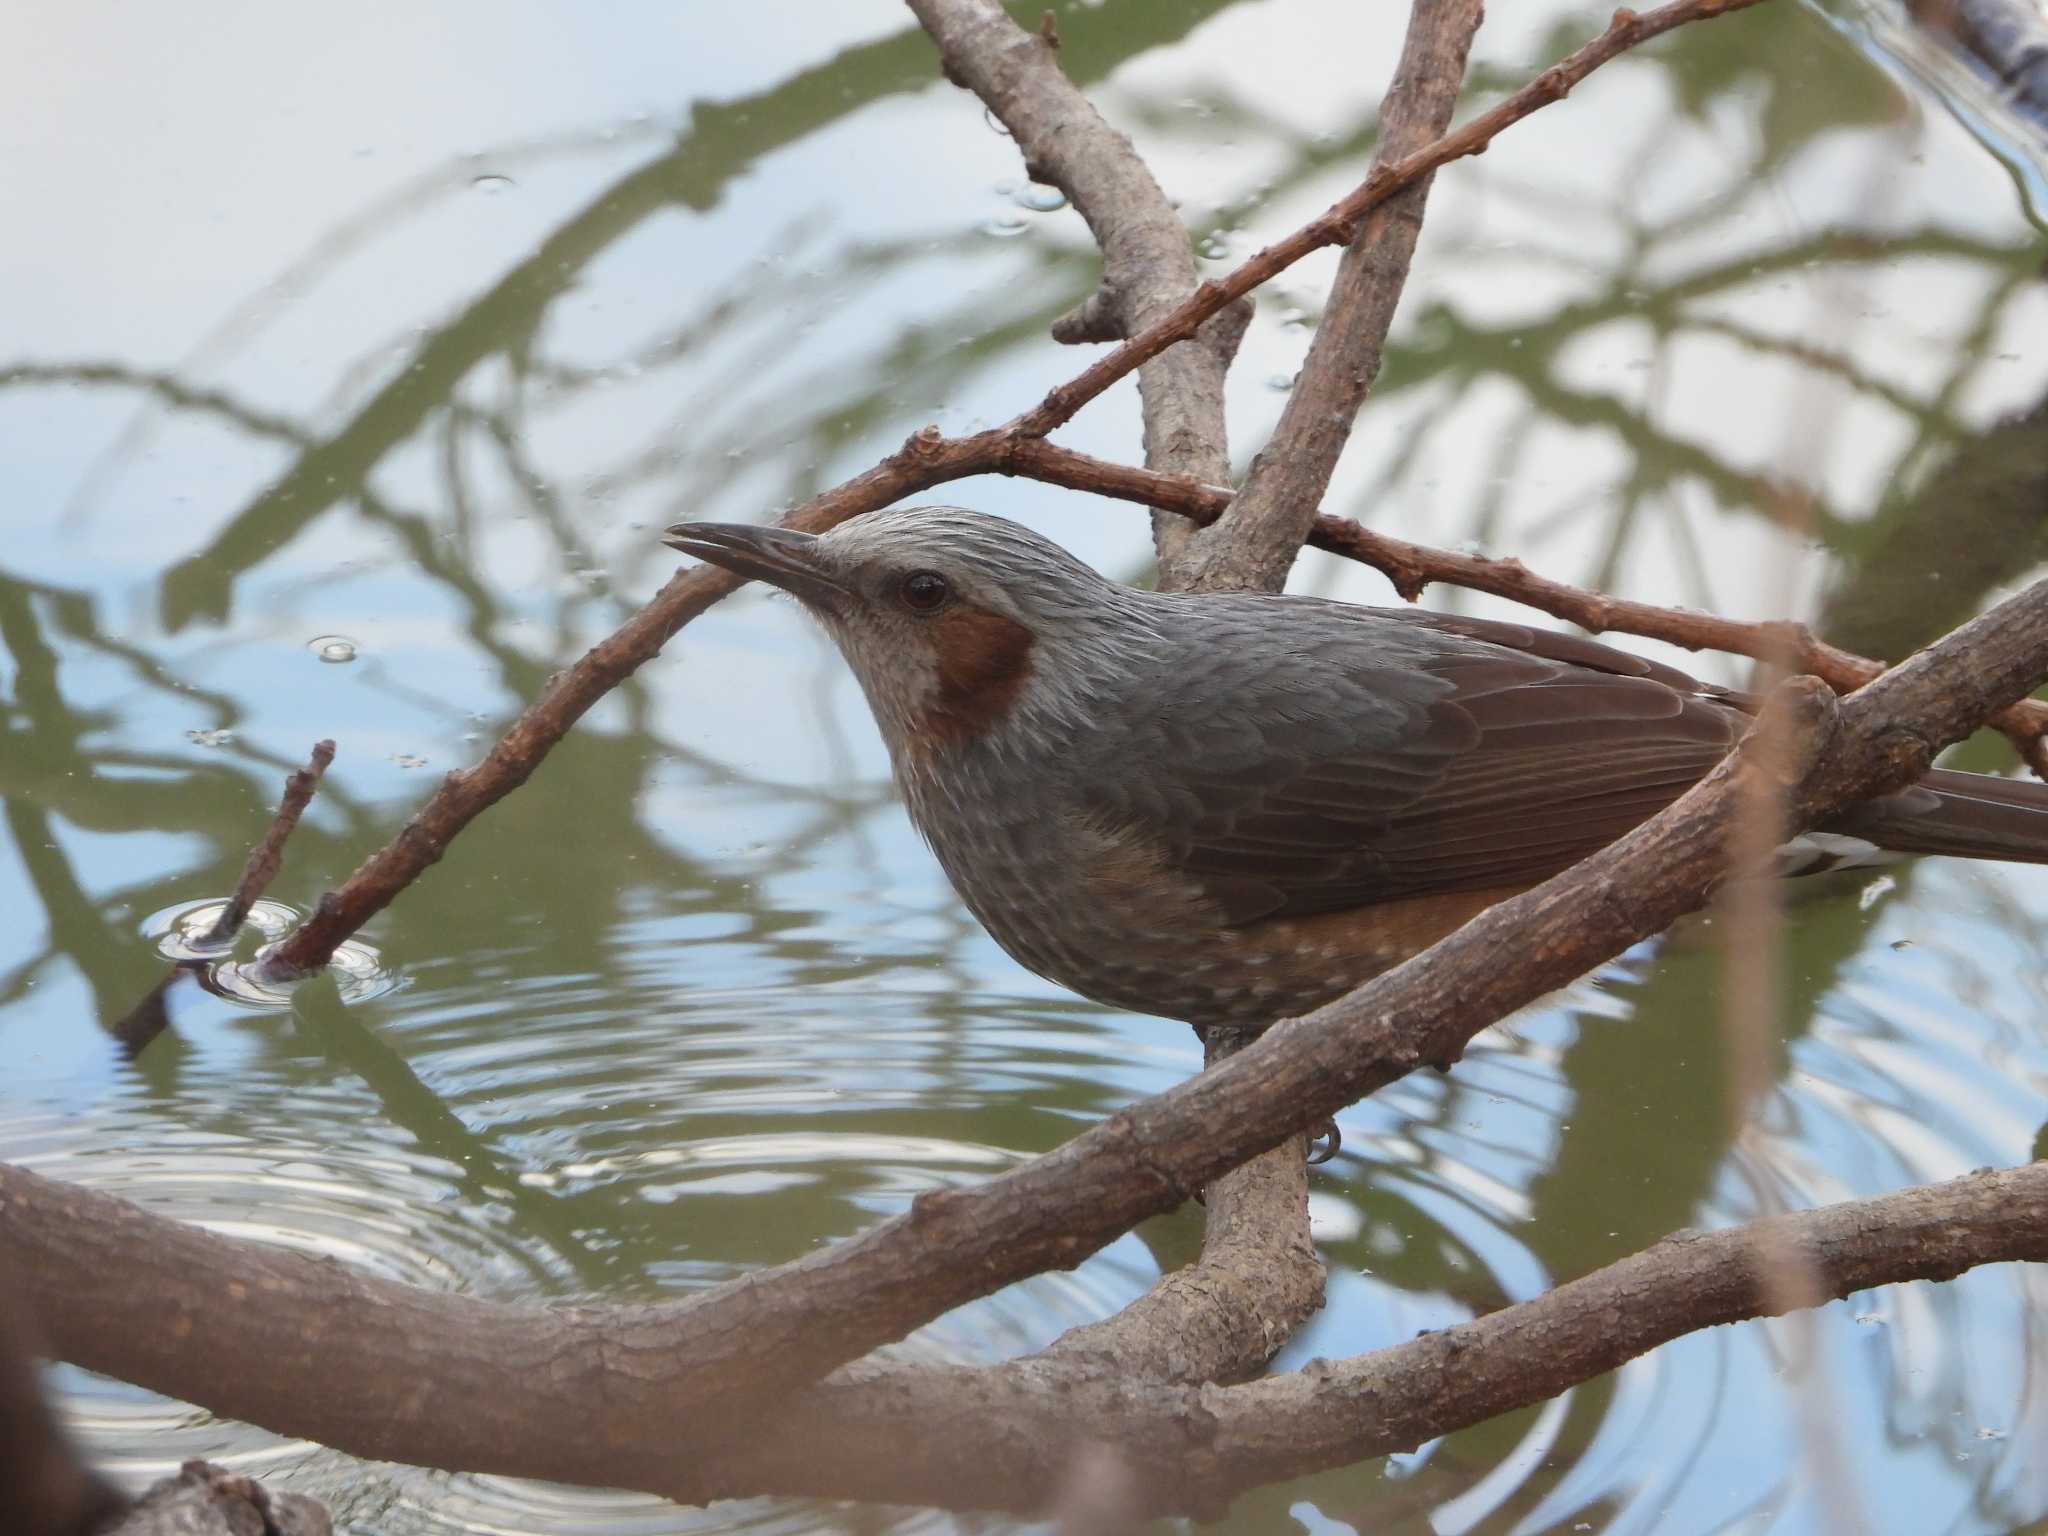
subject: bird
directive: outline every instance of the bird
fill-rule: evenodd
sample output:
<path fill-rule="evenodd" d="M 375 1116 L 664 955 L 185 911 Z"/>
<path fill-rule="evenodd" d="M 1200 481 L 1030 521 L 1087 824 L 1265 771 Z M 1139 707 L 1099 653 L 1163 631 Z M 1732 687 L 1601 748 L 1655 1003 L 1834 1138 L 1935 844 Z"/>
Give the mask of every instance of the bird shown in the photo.
<path fill-rule="evenodd" d="M 914 507 L 871 512 L 817 536 L 770 525 L 680 521 L 663 542 L 700 560 L 787 591 L 825 626 L 866 694 L 909 814 L 966 906 L 1008 954 L 1028 969 L 1097 1002 L 1241 1036 L 1313 1010 L 1425 949 L 1488 907 L 1552 876 L 1654 815 L 1704 776 L 1742 737 L 1758 701 L 1592 639 L 1510 622 L 1270 593 L 1161 593 L 1115 583 L 1023 524 L 962 508 Z M 1900 792 L 1859 804 L 1780 852 L 1788 873 L 1830 867 L 1876 851 L 2048 863 L 2048 785 L 1937 768 Z"/>

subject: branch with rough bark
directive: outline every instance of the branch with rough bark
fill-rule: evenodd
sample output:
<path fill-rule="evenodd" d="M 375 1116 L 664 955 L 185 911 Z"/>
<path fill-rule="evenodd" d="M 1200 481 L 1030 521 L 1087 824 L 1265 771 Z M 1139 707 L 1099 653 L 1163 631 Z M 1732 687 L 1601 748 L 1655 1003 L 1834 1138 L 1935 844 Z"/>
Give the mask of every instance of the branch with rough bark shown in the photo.
<path fill-rule="evenodd" d="M 1717 880 L 1743 795 L 1758 773 L 1783 783 L 1789 821 L 1802 826 L 1923 773 L 1933 753 L 2048 676 L 2048 582 L 2036 583 L 1840 703 L 1818 682 L 1786 685 L 1768 712 L 1786 745 L 1759 762 L 1749 742 L 1665 812 L 1563 874 L 1486 912 L 1430 950 L 1305 1017 L 1285 1022 L 1201 1076 L 1121 1112 L 1032 1162 L 974 1187 L 925 1193 L 906 1212 L 849 1241 L 683 1301 L 643 1305 L 505 1308 L 480 1335 L 472 1300 L 394 1286 L 298 1254 L 240 1245 L 161 1221 L 141 1247 L 162 1255 L 166 1273 L 149 1298 L 150 1328 L 110 1328 L 138 1305 L 132 1279 L 91 1243 L 103 1197 L 11 1173 L 0 1206 L 0 1236 L 37 1256 L 37 1301 L 66 1356 L 278 1428 L 366 1454 L 676 1491 L 684 1454 L 709 1478 L 732 1464 L 756 1414 L 787 1411 L 788 1395 L 961 1303 L 1045 1268 L 1070 1266 L 1224 1171 L 1425 1062 L 1450 1061 L 1477 1030 L 1699 906 Z M 1531 1368 L 1529 1402 L 1556 1390 L 1547 1374 Z M 1592 1314 L 1596 1332 L 1615 1328 L 1611 1306 Z M 1211 1418 L 1183 1420 L 1182 1434 L 1207 1433 Z M 1563 1353 L 1567 1336 L 1550 1330 L 1543 1352 Z M 1415 1440 L 1453 1426 L 1415 1421 Z"/>
<path fill-rule="evenodd" d="M 1885 1284 L 1950 1278 L 1982 1263 L 2048 1260 L 2048 1164 L 2035 1164 L 1705 1233 L 1685 1232 L 1530 1300 L 1378 1352 L 1230 1388 L 1116 1376 L 1042 1359 L 983 1368 L 941 1368 L 874 1361 L 851 1365 L 777 1406 L 774 1433 L 724 1436 L 692 1420 L 641 1422 L 626 1436 L 613 1416 L 586 1417 L 598 1387 L 574 1370 L 602 1329 L 641 1341 L 614 1359 L 621 1375 L 660 1372 L 641 1307 L 545 1307 L 443 1295 L 155 1216 L 127 1201 L 0 1164 L 0 1241 L 40 1255 L 26 1294 L 47 1313 L 66 1356 L 281 1430 L 362 1454 L 645 1488 L 691 1503 L 762 1493 L 1037 1510 L 1054 1502 L 1082 1452 L 1115 1451 L 1138 1512 L 1212 1514 L 1246 1488 L 1387 1453 L 1553 1396 L 1688 1332 L 1780 1312 L 1756 1255 L 1794 1252 L 1820 1281 L 1816 1302 Z M 143 1358 L 100 1309 L 132 1308 L 136 1288 L 162 1289 L 173 1305 L 164 1320 L 232 1334 L 233 1320 L 192 1292 L 238 1286 L 265 1348 L 294 1331 L 356 1341 L 339 1392 L 306 1391 L 297 1350 L 266 1358 L 279 1373 L 232 1368 L 252 1345 L 237 1341 L 217 1366 L 159 1331 L 158 1348 Z M 399 1412 L 421 1369 L 454 1369 L 481 1394 L 465 1413 L 446 1418 Z M 426 1350 L 392 1348 L 405 1322 L 426 1330 Z M 368 1402 L 353 1387 L 364 1376 L 385 1384 Z"/>
<path fill-rule="evenodd" d="M 1300 551 L 1361 406 L 1374 382 L 1420 231 L 1432 174 L 1425 174 L 1346 228 L 1353 228 L 1309 351 L 1270 439 L 1255 458 L 1241 490 L 1218 521 L 1198 541 L 1189 561 L 1189 585 L 1201 590 L 1280 590 Z M 1472 40 L 1481 19 L 1480 0 L 1416 0 L 1392 88 L 1382 104 L 1376 175 L 1441 140 L 1456 104 Z"/>

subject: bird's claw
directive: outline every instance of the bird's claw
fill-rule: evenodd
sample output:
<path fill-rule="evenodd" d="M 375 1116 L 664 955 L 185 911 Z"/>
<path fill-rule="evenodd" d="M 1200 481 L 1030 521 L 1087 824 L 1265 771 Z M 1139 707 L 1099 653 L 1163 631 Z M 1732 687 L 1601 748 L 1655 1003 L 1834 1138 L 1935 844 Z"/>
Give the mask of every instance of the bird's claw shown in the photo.
<path fill-rule="evenodd" d="M 1327 1120 L 1309 1138 L 1306 1161 L 1309 1166 L 1319 1166 L 1332 1160 L 1342 1148 L 1342 1137 L 1334 1117 Z"/>

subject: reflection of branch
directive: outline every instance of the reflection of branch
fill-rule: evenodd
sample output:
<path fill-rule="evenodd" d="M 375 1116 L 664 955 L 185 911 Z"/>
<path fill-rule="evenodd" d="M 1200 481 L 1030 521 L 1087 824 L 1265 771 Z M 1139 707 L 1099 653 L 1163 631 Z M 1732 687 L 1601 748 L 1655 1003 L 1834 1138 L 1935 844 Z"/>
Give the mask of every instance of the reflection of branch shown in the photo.
<path fill-rule="evenodd" d="M 1906 391 L 1861 367 L 1850 356 L 1794 337 L 1777 336 L 1731 318 L 1709 314 L 1686 313 L 1677 322 L 1683 330 L 1719 336 L 1754 351 L 1785 357 L 1816 372 L 1832 375 L 1857 393 L 1883 401 L 1936 439 L 1952 437 L 1962 429 L 1952 420 L 1936 417 L 1929 407 Z"/>
<path fill-rule="evenodd" d="M 339 500 L 359 494 L 372 468 L 426 419 L 482 359 L 504 351 L 508 337 L 531 336 L 544 312 L 595 258 L 654 215 L 670 207 L 710 208 L 750 162 L 885 95 L 921 86 L 927 76 L 920 63 L 927 45 L 920 33 L 907 31 L 852 46 L 758 94 L 694 106 L 689 130 L 670 152 L 633 169 L 602 189 L 450 322 L 437 328 L 340 430 L 314 444 L 214 532 L 208 545 L 167 572 L 162 584 L 164 622 L 169 629 L 224 612 L 232 584 L 253 561 L 269 555 Z M 1070 66 L 1083 78 L 1105 74 L 1132 54 L 1190 29 L 1227 0 L 1193 0 L 1170 8 L 1148 8 L 1127 27 L 1092 29 L 1089 50 L 1071 48 Z"/>
<path fill-rule="evenodd" d="M 54 384 L 65 386 L 94 385 L 127 387 L 156 397 L 174 409 L 193 410 L 222 417 L 255 437 L 280 440 L 302 448 L 314 441 L 311 434 L 287 418 L 259 410 L 222 391 L 188 383 L 177 375 L 135 368 L 125 364 L 82 360 L 50 363 L 24 362 L 0 368 L 0 388 Z"/>

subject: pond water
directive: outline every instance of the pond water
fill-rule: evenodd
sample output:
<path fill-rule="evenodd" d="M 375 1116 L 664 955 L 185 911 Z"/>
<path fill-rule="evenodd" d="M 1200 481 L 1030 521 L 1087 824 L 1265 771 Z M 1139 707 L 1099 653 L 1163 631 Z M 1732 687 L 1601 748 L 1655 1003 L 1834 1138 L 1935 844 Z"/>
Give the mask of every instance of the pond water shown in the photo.
<path fill-rule="evenodd" d="M 132 1061 L 109 1031 L 159 979 L 180 917 L 226 894 L 288 771 L 325 735 L 340 753 L 270 895 L 302 912 L 674 568 L 655 531 L 679 515 L 755 520 L 865 466 L 928 421 L 952 431 L 1009 417 L 1081 364 L 1044 334 L 1097 270 L 1084 233 L 891 4 L 834 4 L 175 8 L 29 7 L 0 66 L 11 239 L 0 245 L 0 702 L 0 1158 L 408 1281 L 495 1297 L 676 1295 L 811 1250 L 937 1186 L 982 1179 L 1198 1067 L 1184 1027 L 1089 1005 L 1017 969 L 963 912 L 892 798 L 880 745 L 844 669 L 790 603 L 749 590 L 691 626 L 366 932 L 348 971 L 269 1000 L 190 995 Z M 1387 367 L 1329 502 L 1397 535 L 1521 556 L 1546 574 L 1749 618 L 1794 613 L 1867 653 L 1897 656 L 2011 587 L 2041 560 L 2040 495 L 2000 498 L 2041 433 L 1999 424 L 2048 397 L 2041 154 L 1974 82 L 1877 7 L 1773 3 L 1631 56 L 1439 180 Z M 1543 1290 L 1667 1233 L 2026 1160 L 2048 1108 L 2048 872 L 1934 860 L 1811 881 L 1791 894 L 1768 1093 L 1732 1135 L 1720 1034 L 1724 963 L 1710 923 L 1690 922 L 1492 1032 L 1449 1077 L 1419 1074 L 1343 1115 L 1344 1155 L 1313 1178 L 1331 1299 L 1280 1362 L 1354 1354 Z M 1227 1530 L 2006 1532 L 2048 1518 L 2048 1278 L 2010 1266 L 1830 1305 L 1806 1329 L 1757 1325 L 1689 1337 L 1540 1409 L 1240 1501 Z M 1403 7 L 1111 0 L 1058 7 L 1066 65 L 1147 155 L 1220 271 L 1322 208 L 1362 173 Z M 359 1462 L 67 1368 L 52 1383 L 95 1458 L 134 1484 L 201 1454 L 324 1498 L 354 1533 L 1003 1530 L 1014 1522 L 767 1501 L 685 1510 L 655 1500 Z M 1199 1240 L 1195 1207 L 926 1329 L 917 1347 L 962 1362 L 1021 1353 L 1134 1297 Z M 1234 450 L 1243 460 L 1275 420 L 1332 268 L 1325 255 L 1267 290 L 1230 382 Z M 1017 482 L 974 481 L 948 498 L 1028 521 L 1121 578 L 1145 571 L 1148 536 L 1132 509 Z M 1467 100 L 1482 105 L 1605 24 L 1605 10 L 1537 0 L 1488 18 Z M 1137 458 L 1136 395 L 1125 385 L 1062 434 L 1085 451 Z M 1380 578 L 1311 554 L 1295 588 L 1387 602 Z M 2010 752 L 1980 741 L 1962 760 L 2009 771 Z"/>

